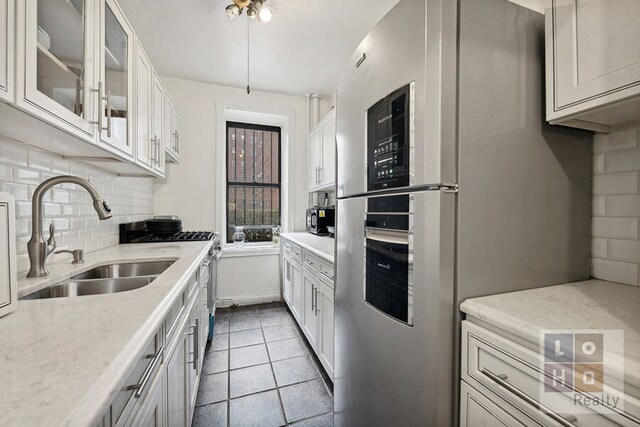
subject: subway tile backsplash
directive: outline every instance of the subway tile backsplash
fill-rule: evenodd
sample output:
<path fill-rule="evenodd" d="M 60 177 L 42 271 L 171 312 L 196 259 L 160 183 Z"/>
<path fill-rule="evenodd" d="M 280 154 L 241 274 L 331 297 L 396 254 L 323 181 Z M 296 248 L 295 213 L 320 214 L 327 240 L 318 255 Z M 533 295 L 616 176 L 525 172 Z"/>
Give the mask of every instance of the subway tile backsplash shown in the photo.
<path fill-rule="evenodd" d="M 592 256 L 592 275 L 596 278 L 639 286 L 640 264 L 640 237 L 639 233 L 640 205 L 640 127 L 603 135 L 596 135 L 594 139 L 593 187 Z"/>
<path fill-rule="evenodd" d="M 153 179 L 120 177 L 84 163 L 70 160 L 32 148 L 27 145 L 0 137 L 0 191 L 13 194 L 16 199 L 16 224 L 18 263 L 18 271 L 26 271 L 30 267 L 26 247 L 31 234 L 31 198 L 36 187 L 46 179 L 59 175 L 75 175 L 87 179 L 96 186 L 99 192 L 112 208 L 113 218 L 106 221 L 99 221 L 93 208 L 90 196 L 84 189 L 73 184 L 64 184 L 54 187 L 44 197 L 44 225 L 47 230 L 51 222 L 55 224 L 58 249 L 83 249 L 88 252 L 119 244 L 118 224 L 149 218 L 153 213 Z M 71 258 L 69 254 L 50 255 L 49 262 L 64 261 Z M 46 230 L 45 237 L 49 236 Z"/>

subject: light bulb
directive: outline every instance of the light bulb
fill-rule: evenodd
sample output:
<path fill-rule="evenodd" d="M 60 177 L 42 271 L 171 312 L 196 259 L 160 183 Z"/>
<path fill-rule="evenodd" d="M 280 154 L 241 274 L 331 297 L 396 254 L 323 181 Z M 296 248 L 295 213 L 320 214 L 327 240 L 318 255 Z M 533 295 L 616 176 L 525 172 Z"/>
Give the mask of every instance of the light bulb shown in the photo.
<path fill-rule="evenodd" d="M 233 3 L 225 8 L 225 13 L 227 17 L 231 19 L 237 15 L 240 11 L 239 7 Z"/>
<path fill-rule="evenodd" d="M 250 19 L 254 19 L 257 17 L 258 13 L 257 8 L 252 4 L 251 3 L 248 7 L 247 12 L 248 17 L 252 18 Z"/>
<path fill-rule="evenodd" d="M 268 22 L 272 19 L 273 13 L 271 9 L 267 7 L 263 6 L 264 7 L 261 7 L 259 12 L 258 15 L 258 19 L 262 22 Z"/>

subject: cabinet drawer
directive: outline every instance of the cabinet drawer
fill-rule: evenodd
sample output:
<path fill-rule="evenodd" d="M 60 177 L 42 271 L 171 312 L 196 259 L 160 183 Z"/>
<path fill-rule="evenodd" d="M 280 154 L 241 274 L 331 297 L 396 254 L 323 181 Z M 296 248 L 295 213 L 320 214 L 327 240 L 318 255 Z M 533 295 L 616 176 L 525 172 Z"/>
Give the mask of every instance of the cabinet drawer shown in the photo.
<path fill-rule="evenodd" d="M 153 338 L 149 340 L 145 348 L 140 356 L 134 363 L 133 368 L 115 398 L 112 402 L 111 409 L 112 418 L 117 426 L 123 425 L 124 423 L 137 406 L 138 402 L 144 399 L 153 380 L 161 365 L 164 347 L 160 344 L 160 333 L 157 333 Z"/>
<path fill-rule="evenodd" d="M 479 388 L 485 387 L 543 425 L 560 426 L 601 427 L 623 425 L 633 425 L 630 420 L 621 415 L 612 413 L 606 417 L 596 412 L 589 413 L 563 414 L 545 413 L 544 409 L 539 410 L 541 381 L 545 380 L 539 366 L 539 356 L 531 350 L 469 322 L 464 320 L 462 331 L 463 340 L 462 347 L 462 379 Z M 558 392 L 556 399 L 564 399 L 571 405 L 571 398 Z"/>
<path fill-rule="evenodd" d="M 493 426 L 524 427 L 528 425 L 540 425 L 527 418 L 512 407 L 510 407 L 508 412 L 503 409 L 491 400 L 476 390 L 465 382 L 461 380 L 460 420 L 460 427 Z M 523 423 L 515 417 L 526 419 Z"/>
<path fill-rule="evenodd" d="M 299 262 L 302 262 L 302 248 L 298 246 L 287 240 L 283 240 L 284 248 L 287 253 L 288 253 L 295 259 Z"/>
<path fill-rule="evenodd" d="M 304 268 L 308 270 L 310 272 L 317 275 L 318 274 L 319 266 L 319 258 L 311 253 L 306 251 L 303 251 L 303 264 Z"/>
<path fill-rule="evenodd" d="M 320 259 L 319 264 L 319 274 L 321 279 L 326 283 L 333 289 L 334 285 L 333 286 L 334 280 L 334 265 L 324 260 Z"/>
<path fill-rule="evenodd" d="M 191 301 L 193 297 L 194 292 L 198 289 L 198 271 L 196 270 L 191 276 L 188 283 L 187 288 L 187 301 Z"/>
<path fill-rule="evenodd" d="M 178 328 L 177 327 L 184 312 L 186 300 L 186 291 L 181 294 L 176 302 L 171 306 L 165 320 L 165 343 L 171 342 L 172 338 L 175 334 Z"/>

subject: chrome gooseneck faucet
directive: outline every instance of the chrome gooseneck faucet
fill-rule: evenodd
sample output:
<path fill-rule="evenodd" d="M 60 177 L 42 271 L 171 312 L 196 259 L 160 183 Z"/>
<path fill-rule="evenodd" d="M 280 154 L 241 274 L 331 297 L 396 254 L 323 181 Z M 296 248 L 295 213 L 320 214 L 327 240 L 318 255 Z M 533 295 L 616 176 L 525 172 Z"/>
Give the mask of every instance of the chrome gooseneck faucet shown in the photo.
<path fill-rule="evenodd" d="M 100 220 L 105 220 L 111 218 L 111 209 L 105 201 L 101 198 L 96 189 L 90 182 L 85 179 L 74 176 L 57 176 L 49 179 L 40 184 L 34 192 L 32 202 L 32 235 L 30 240 L 27 245 L 30 262 L 30 269 L 26 277 L 30 278 L 48 276 L 49 272 L 46 267 L 46 258 L 56 249 L 55 232 L 55 228 L 53 222 L 50 227 L 50 235 L 48 241 L 44 240 L 42 231 L 43 213 L 43 198 L 45 193 L 53 186 L 64 183 L 70 183 L 79 185 L 88 191 L 93 200 L 93 206 L 97 213 Z"/>

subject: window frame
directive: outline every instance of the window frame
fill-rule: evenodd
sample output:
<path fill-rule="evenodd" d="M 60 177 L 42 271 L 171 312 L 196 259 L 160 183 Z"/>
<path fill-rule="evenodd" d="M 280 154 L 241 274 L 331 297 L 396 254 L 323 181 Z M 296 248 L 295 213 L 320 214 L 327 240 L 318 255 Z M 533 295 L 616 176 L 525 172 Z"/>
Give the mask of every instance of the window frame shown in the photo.
<path fill-rule="evenodd" d="M 279 192 L 278 203 L 278 221 L 282 226 L 282 219 L 283 215 L 282 210 L 283 195 L 282 172 L 282 128 L 278 126 L 257 124 L 238 121 L 225 120 L 225 183 L 226 190 L 225 205 L 225 219 L 224 223 L 226 238 L 226 244 L 233 243 L 232 235 L 228 235 L 229 220 L 230 216 L 229 207 L 229 191 L 231 186 L 240 186 L 262 188 L 277 188 Z M 253 183 L 237 181 L 231 182 L 229 178 L 229 164 L 230 160 L 229 149 L 229 128 L 240 128 L 246 130 L 273 132 L 278 134 L 278 173 L 277 184 L 269 183 Z M 262 245 L 266 242 L 246 242 L 250 244 Z"/>

